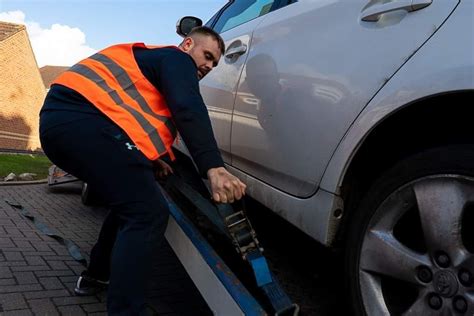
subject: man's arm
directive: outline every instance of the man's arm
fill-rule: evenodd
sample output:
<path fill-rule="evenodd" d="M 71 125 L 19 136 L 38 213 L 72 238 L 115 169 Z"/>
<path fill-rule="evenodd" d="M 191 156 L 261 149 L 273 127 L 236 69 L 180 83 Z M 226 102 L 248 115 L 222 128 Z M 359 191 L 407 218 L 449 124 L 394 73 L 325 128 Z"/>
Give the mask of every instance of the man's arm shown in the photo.
<path fill-rule="evenodd" d="M 240 199 L 245 193 L 245 184 L 226 170 L 214 137 L 210 120 L 208 113 L 199 90 L 199 85 L 197 77 L 197 68 L 191 57 L 179 51 L 171 52 L 161 59 L 160 63 L 154 67 L 155 73 L 153 74 L 154 80 L 150 80 L 163 95 L 171 112 L 175 124 L 202 176 L 206 177 L 210 180 L 213 199 L 217 202 L 232 202 L 236 199 Z"/>

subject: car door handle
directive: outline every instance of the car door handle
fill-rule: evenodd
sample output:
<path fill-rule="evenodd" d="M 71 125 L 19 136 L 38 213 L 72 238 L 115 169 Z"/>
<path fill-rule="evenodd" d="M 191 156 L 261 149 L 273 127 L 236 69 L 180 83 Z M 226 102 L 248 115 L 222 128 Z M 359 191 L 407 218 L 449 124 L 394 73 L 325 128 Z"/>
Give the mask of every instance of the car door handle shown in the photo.
<path fill-rule="evenodd" d="M 424 8 L 428 6 L 432 3 L 432 0 L 396 0 L 381 4 L 376 4 L 369 7 L 363 10 L 361 14 L 361 20 L 368 22 L 377 22 L 382 14 L 398 10 L 404 10 L 410 12 L 418 10 Z"/>
<path fill-rule="evenodd" d="M 239 46 L 230 48 L 226 51 L 225 56 L 227 58 L 232 59 L 243 54 L 247 51 L 247 45 L 243 44 L 242 44 Z"/>

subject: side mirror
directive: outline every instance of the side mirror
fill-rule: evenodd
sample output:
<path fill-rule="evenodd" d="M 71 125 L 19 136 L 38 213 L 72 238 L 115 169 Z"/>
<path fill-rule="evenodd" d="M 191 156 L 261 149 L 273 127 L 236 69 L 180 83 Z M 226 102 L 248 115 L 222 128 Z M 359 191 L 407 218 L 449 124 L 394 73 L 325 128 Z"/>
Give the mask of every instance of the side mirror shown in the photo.
<path fill-rule="evenodd" d="M 188 16 L 179 19 L 176 25 L 176 33 L 182 37 L 186 37 L 193 28 L 196 27 L 202 26 L 203 24 L 202 20 L 196 17 Z"/>

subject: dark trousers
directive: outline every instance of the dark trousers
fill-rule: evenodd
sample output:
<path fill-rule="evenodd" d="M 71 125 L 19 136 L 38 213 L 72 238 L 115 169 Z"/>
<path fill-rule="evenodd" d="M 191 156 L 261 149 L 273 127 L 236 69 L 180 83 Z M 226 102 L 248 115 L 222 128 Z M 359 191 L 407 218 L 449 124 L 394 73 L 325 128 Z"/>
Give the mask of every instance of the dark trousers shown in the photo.
<path fill-rule="evenodd" d="M 140 315 L 145 313 L 147 281 L 151 271 L 151 252 L 163 239 L 168 217 L 168 208 L 155 179 L 151 162 L 136 148 L 124 132 L 105 117 L 91 114 L 83 116 L 81 119 L 56 126 L 40 133 L 42 148 L 50 160 L 59 167 L 86 182 L 104 201 L 110 209 L 102 227 L 97 244 L 93 248 L 87 274 L 101 280 L 110 280 L 107 305 L 109 315 Z M 57 119 L 52 111 L 41 114 L 41 124 L 50 125 L 51 120 Z"/>

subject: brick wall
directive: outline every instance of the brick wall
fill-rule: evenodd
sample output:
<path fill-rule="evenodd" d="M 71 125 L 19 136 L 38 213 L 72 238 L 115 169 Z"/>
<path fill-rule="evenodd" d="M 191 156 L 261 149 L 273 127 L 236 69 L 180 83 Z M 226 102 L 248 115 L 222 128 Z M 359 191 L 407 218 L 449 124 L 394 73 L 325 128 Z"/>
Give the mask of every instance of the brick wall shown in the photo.
<path fill-rule="evenodd" d="M 25 27 L 14 34 L 0 41 L 0 63 L 1 67 L 0 74 L 0 149 L 21 150 L 29 150 L 33 151 L 40 150 L 40 145 L 38 133 L 38 128 L 39 124 L 38 117 L 45 95 L 45 90 L 27 34 Z"/>

